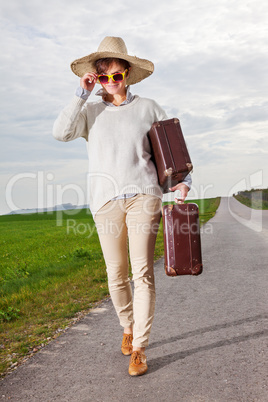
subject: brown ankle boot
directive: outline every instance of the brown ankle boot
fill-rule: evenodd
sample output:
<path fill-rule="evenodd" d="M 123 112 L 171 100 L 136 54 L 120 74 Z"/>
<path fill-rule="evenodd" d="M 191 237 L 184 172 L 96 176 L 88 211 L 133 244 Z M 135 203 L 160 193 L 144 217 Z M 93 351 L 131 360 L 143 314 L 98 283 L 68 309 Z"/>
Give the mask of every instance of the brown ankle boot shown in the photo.
<path fill-rule="evenodd" d="M 121 350 L 124 355 L 131 355 L 133 350 L 132 346 L 133 336 L 132 334 L 125 334 L 124 332 L 123 337 L 121 348 Z"/>
<path fill-rule="evenodd" d="M 137 351 L 134 351 L 131 356 L 129 367 L 129 374 L 132 376 L 137 376 L 145 374 L 147 372 L 148 368 L 145 354 L 141 352 Z"/>

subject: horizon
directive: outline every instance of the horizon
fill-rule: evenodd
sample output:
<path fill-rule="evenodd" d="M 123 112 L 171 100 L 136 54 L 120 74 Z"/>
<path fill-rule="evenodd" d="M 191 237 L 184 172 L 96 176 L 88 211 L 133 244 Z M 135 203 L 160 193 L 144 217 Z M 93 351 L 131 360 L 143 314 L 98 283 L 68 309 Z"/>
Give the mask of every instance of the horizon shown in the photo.
<path fill-rule="evenodd" d="M 49 212 L 55 212 L 59 211 L 62 212 L 67 211 L 87 209 L 90 210 L 89 205 L 90 204 L 83 204 L 81 205 L 69 203 L 65 203 L 61 204 L 55 204 L 57 205 L 41 208 L 28 208 L 13 210 L 6 214 L 0 214 L 0 216 L 15 215 L 20 215 L 35 214 Z M 226 198 L 239 195 L 241 193 L 250 192 L 261 192 L 267 190 L 268 190 L 268 186 L 267 188 L 263 188 L 257 189 L 253 188 L 249 190 L 241 190 L 234 194 L 230 196 L 222 196 L 199 198 L 191 198 L 187 197 L 186 202 L 197 201 L 218 198 Z M 163 199 L 161 203 L 171 202 Z M 71 207 L 69 208 L 61 208 L 67 206 Z M 30 212 L 25 212 L 27 211 L 32 211 Z"/>

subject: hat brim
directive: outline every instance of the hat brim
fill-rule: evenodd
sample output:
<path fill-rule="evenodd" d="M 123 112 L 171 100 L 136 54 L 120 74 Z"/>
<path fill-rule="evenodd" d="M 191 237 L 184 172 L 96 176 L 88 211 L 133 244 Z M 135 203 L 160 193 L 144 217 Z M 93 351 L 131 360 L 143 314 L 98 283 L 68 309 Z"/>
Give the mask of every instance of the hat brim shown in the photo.
<path fill-rule="evenodd" d="M 96 52 L 87 56 L 80 58 L 76 60 L 71 63 L 71 68 L 74 74 L 81 78 L 88 72 L 96 72 L 95 63 L 98 60 L 102 58 L 118 58 L 123 59 L 128 61 L 131 67 L 131 72 L 126 82 L 127 85 L 131 85 L 139 82 L 146 78 L 152 74 L 154 70 L 154 65 L 151 61 L 144 59 L 139 58 L 135 56 L 126 55 L 121 53 L 107 52 Z"/>

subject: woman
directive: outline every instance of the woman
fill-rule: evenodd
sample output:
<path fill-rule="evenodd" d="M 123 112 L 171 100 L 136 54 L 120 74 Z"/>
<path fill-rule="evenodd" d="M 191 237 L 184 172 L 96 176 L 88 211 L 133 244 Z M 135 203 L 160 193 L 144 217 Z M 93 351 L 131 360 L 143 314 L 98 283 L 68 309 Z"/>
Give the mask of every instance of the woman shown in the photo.
<path fill-rule="evenodd" d="M 154 122 L 167 119 L 166 114 L 155 101 L 131 95 L 129 85 L 137 83 L 152 74 L 154 67 L 150 61 L 128 55 L 125 43 L 120 37 L 106 37 L 100 44 L 98 51 L 75 61 L 71 65 L 72 71 L 81 78 L 80 85 L 70 105 L 61 112 L 55 123 L 53 133 L 55 138 L 62 141 L 70 141 L 82 136 L 86 139 L 89 159 L 89 205 L 94 218 L 106 264 L 110 295 L 121 325 L 124 329 L 121 351 L 125 355 L 130 355 L 129 374 L 133 376 L 143 374 L 148 370 L 145 353 L 154 316 L 155 298 L 155 291 L 153 265 L 155 242 L 161 214 L 162 192 L 158 184 L 156 169 L 151 159 L 151 151 L 147 136 L 148 131 Z M 186 198 L 192 180 L 187 176 L 186 180 L 172 188 L 171 191 L 180 190 L 182 202 Z M 97 82 L 101 84 L 102 89 L 96 93 L 103 98 L 98 102 L 85 103 Z M 129 251 L 135 291 L 133 300 L 128 273 L 128 245 L 129 241 Z"/>

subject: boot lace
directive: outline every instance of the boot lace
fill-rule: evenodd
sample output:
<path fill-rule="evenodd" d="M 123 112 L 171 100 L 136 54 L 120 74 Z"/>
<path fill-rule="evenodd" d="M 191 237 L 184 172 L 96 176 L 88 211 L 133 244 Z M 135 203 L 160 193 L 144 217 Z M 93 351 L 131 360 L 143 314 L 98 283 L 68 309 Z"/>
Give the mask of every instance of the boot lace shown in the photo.
<path fill-rule="evenodd" d="M 139 351 L 134 351 L 131 356 L 131 363 L 137 364 L 137 365 L 143 362 L 141 360 L 141 355 Z"/>
<path fill-rule="evenodd" d="M 126 346 L 131 346 L 132 344 L 133 337 L 132 334 L 124 334 L 123 342 L 123 346 L 128 347 Z"/>

